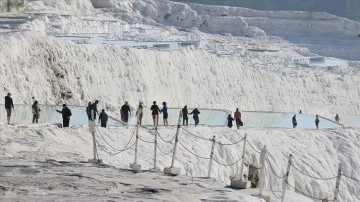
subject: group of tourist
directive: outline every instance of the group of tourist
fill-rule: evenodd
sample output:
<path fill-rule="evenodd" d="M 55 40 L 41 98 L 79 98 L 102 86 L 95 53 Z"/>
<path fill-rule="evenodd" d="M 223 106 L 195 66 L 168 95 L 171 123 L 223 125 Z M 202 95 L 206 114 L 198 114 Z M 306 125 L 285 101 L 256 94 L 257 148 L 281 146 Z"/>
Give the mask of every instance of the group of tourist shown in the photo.
<path fill-rule="evenodd" d="M 100 114 L 97 109 L 98 99 L 93 103 L 89 102 L 86 108 L 86 113 L 89 120 L 96 121 L 96 116 L 98 113 L 99 117 L 98 122 L 101 123 L 101 127 L 106 127 L 108 119 L 108 115 L 103 108 Z M 153 101 L 153 104 L 150 108 L 154 126 L 157 127 L 158 125 L 159 114 L 163 113 L 163 125 L 166 126 L 168 125 L 168 109 L 166 101 L 162 103 L 162 108 L 160 109 L 156 103 L 156 101 Z M 182 122 L 186 127 L 188 124 L 188 115 L 192 115 L 196 126 L 200 123 L 199 117 L 200 111 L 196 107 L 189 113 L 186 104 L 181 111 Z M 235 121 L 238 130 L 243 124 L 241 117 L 241 113 L 237 107 L 234 113 L 234 118 L 229 113 L 227 120 L 227 125 L 229 128 L 233 128 L 233 121 Z M 128 102 L 127 101 L 121 106 L 120 111 L 121 121 L 127 124 L 131 115 L 131 110 Z M 63 127 L 69 127 L 70 119 L 72 114 L 70 109 L 68 108 L 66 104 L 63 104 L 62 110 L 55 110 L 62 114 L 63 122 Z M 5 107 L 7 114 L 7 123 L 10 124 L 11 114 L 14 110 L 14 106 L 12 98 L 9 92 L 5 98 Z M 33 113 L 32 123 L 37 123 L 40 117 L 40 113 L 41 109 L 38 105 L 38 101 L 36 99 L 32 105 L 32 115 Z M 138 106 L 135 113 L 135 117 L 137 117 L 137 123 L 142 126 L 142 122 L 144 111 L 144 107 L 142 102 L 139 102 Z M 320 121 L 318 115 L 316 115 L 315 120 L 315 125 L 318 130 Z M 294 129 L 297 125 L 296 114 L 292 118 L 292 123 Z M 337 113 L 334 120 L 339 124 L 340 119 Z M 300 110 L 300 115 L 303 112 Z"/>

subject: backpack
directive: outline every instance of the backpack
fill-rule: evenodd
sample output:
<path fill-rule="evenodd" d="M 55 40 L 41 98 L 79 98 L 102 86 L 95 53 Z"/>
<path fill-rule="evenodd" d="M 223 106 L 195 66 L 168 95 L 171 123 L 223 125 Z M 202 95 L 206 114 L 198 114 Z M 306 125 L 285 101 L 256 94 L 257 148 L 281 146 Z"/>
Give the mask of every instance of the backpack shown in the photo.
<path fill-rule="evenodd" d="M 101 116 L 101 121 L 107 121 L 108 119 L 108 115 L 106 113 L 102 113 Z"/>

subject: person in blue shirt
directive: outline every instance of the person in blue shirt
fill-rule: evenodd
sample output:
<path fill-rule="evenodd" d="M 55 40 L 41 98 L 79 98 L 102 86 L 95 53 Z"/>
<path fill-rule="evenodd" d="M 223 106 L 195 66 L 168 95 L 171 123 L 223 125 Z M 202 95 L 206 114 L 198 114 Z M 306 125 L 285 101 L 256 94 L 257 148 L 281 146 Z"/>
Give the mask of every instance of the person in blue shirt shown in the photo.
<path fill-rule="evenodd" d="M 92 111 L 93 115 L 92 120 L 95 121 L 96 119 L 96 114 L 98 114 L 97 108 L 97 104 L 100 102 L 97 100 L 91 105 L 91 109 L 93 112 Z"/>
<path fill-rule="evenodd" d="M 162 107 L 161 111 L 163 114 L 163 118 L 164 126 L 167 126 L 168 124 L 168 119 L 167 121 L 168 117 L 168 108 L 166 102 L 161 103 L 163 104 L 163 109 Z"/>

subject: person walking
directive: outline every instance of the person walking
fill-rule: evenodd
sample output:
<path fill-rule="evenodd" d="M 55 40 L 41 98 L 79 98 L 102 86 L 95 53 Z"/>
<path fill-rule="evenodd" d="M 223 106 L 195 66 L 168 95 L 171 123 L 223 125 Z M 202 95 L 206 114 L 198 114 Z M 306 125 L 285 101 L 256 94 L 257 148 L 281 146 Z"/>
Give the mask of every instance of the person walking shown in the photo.
<path fill-rule="evenodd" d="M 188 110 L 186 104 L 182 110 L 183 124 L 184 125 L 186 125 L 187 127 L 188 123 Z"/>
<path fill-rule="evenodd" d="M 87 114 L 89 122 L 91 119 L 91 102 L 88 102 L 88 104 L 86 108 L 86 114 Z"/>
<path fill-rule="evenodd" d="M 96 100 L 95 101 L 91 106 L 91 110 L 93 114 L 90 115 L 94 117 L 91 117 L 91 120 L 94 121 L 96 120 L 96 114 L 99 114 L 97 110 L 97 105 L 99 102 L 100 101 Z"/>
<path fill-rule="evenodd" d="M 296 128 L 297 124 L 296 116 L 295 114 L 292 118 L 292 122 L 293 128 Z"/>
<path fill-rule="evenodd" d="M 242 126 L 243 125 L 241 119 L 241 113 L 237 107 L 236 110 L 234 113 L 234 118 L 236 122 L 237 129 L 239 129 L 241 125 Z"/>
<path fill-rule="evenodd" d="M 121 116 L 121 120 L 125 122 L 126 123 L 127 123 L 129 118 L 129 113 L 131 117 L 130 105 L 129 107 L 127 100 L 124 105 L 121 108 L 120 112 Z"/>
<path fill-rule="evenodd" d="M 13 110 L 14 112 L 14 106 L 13 101 L 11 97 L 11 93 L 8 93 L 6 97 L 5 95 L 5 107 L 7 115 L 7 124 L 10 124 L 11 114 Z"/>
<path fill-rule="evenodd" d="M 101 127 L 107 128 L 106 127 L 108 119 L 108 116 L 104 109 L 102 109 L 102 111 L 99 116 L 99 124 L 101 121 Z"/>
<path fill-rule="evenodd" d="M 193 114 L 193 118 L 195 122 L 195 126 L 197 126 L 199 123 L 199 115 L 200 113 L 198 109 L 196 107 L 190 114 L 189 112 L 189 116 L 191 114 Z"/>
<path fill-rule="evenodd" d="M 137 117 L 137 122 L 140 126 L 142 124 L 143 112 L 143 107 L 141 103 L 139 103 L 138 108 L 137 108 L 135 116 Z"/>
<path fill-rule="evenodd" d="M 231 117 L 231 114 L 229 114 L 227 119 L 228 121 L 227 127 L 228 126 L 230 128 L 232 128 L 234 119 L 235 118 Z"/>
<path fill-rule="evenodd" d="M 33 118 L 32 122 L 35 123 L 35 122 L 38 123 L 38 120 L 40 116 L 40 112 L 41 110 L 38 105 L 38 101 L 35 100 L 32 106 L 32 110 Z"/>
<path fill-rule="evenodd" d="M 63 122 L 63 127 L 69 127 L 70 120 L 70 116 L 72 115 L 71 111 L 67 106 L 66 104 L 61 105 L 63 106 L 63 108 L 60 112 L 60 110 L 55 110 L 58 112 L 62 114 Z"/>
<path fill-rule="evenodd" d="M 338 114 L 336 114 L 335 119 L 335 120 L 338 124 L 340 122 L 340 118 Z"/>
<path fill-rule="evenodd" d="M 168 124 L 168 119 L 167 121 L 168 117 L 168 110 L 166 102 L 161 103 L 163 104 L 163 107 L 160 112 L 164 113 L 163 114 L 163 118 L 164 126 L 167 126 Z"/>
<path fill-rule="evenodd" d="M 320 121 L 318 115 L 316 115 L 315 124 L 316 124 L 316 128 L 319 129 L 319 123 Z"/>
<path fill-rule="evenodd" d="M 157 127 L 158 125 L 159 112 L 160 114 L 161 112 L 159 108 L 156 104 L 156 101 L 153 101 L 153 104 L 150 109 L 152 111 L 152 115 L 154 126 Z"/>

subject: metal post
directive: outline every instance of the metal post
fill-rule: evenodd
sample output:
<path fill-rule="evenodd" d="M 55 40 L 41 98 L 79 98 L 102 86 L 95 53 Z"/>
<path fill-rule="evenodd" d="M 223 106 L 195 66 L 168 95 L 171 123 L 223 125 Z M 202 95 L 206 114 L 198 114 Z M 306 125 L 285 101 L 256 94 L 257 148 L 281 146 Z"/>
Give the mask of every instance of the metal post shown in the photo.
<path fill-rule="evenodd" d="M 102 160 L 101 159 L 97 159 L 97 150 L 96 146 L 95 129 L 95 124 L 94 115 L 94 111 L 92 108 L 91 113 L 91 120 L 89 120 L 89 131 L 91 132 L 93 139 L 92 137 L 93 141 L 93 159 L 89 159 L 88 162 L 93 163 L 102 163 Z"/>
<path fill-rule="evenodd" d="M 155 134 L 154 149 L 154 167 L 153 168 L 154 170 L 158 168 L 156 166 L 156 162 L 157 160 L 156 161 L 157 157 L 157 135 L 158 131 L 157 133 L 157 128 L 155 128 Z"/>
<path fill-rule="evenodd" d="M 238 179 L 241 181 L 242 181 L 243 177 L 243 169 L 244 165 L 245 161 L 244 163 L 245 158 L 245 154 L 246 148 L 245 150 L 247 139 L 246 141 L 247 137 L 247 134 L 245 134 L 244 141 L 242 156 L 241 164 L 240 169 L 240 175 Z M 247 180 L 246 178 L 245 180 Z"/>
<path fill-rule="evenodd" d="M 207 177 L 210 177 L 211 170 L 212 166 L 213 156 L 215 144 L 215 136 L 213 136 L 212 143 L 211 151 L 210 156 L 209 168 Z"/>
<path fill-rule="evenodd" d="M 174 146 L 172 162 L 171 163 L 171 167 L 168 167 L 164 168 L 164 174 L 166 174 L 170 175 L 175 176 L 180 174 L 180 168 L 175 168 L 174 165 L 176 155 L 176 151 L 178 140 L 178 136 L 180 128 L 181 116 L 181 112 L 180 110 L 178 121 L 177 129 L 175 137 L 175 142 Z"/>
<path fill-rule="evenodd" d="M 134 164 L 137 164 L 137 160 L 138 150 L 138 138 L 139 140 L 138 136 L 139 124 L 137 124 L 136 127 L 136 138 L 135 147 L 135 151 Z"/>
<path fill-rule="evenodd" d="M 282 199 L 281 197 L 281 202 L 284 202 L 285 196 L 286 191 L 288 187 L 288 178 L 291 165 L 292 155 L 291 153 L 289 156 L 288 163 L 287 167 L 286 174 L 284 177 L 283 184 L 282 183 L 283 190 Z"/>
<path fill-rule="evenodd" d="M 338 201 L 338 196 L 340 183 L 341 177 L 341 164 L 339 164 L 338 173 L 336 183 L 334 195 L 334 201 Z"/>
<path fill-rule="evenodd" d="M 265 164 L 267 151 L 266 150 L 266 144 L 261 151 L 260 156 L 260 163 L 261 167 L 260 171 L 259 186 L 259 195 L 263 195 L 262 194 L 265 184 L 266 177 L 265 176 Z"/>
<path fill-rule="evenodd" d="M 181 116 L 181 111 L 180 111 L 178 120 L 178 124 L 176 134 L 174 147 L 173 156 L 171 164 L 171 168 L 175 167 L 174 166 L 176 154 L 176 150 L 178 141 L 178 135 L 180 130 Z"/>

